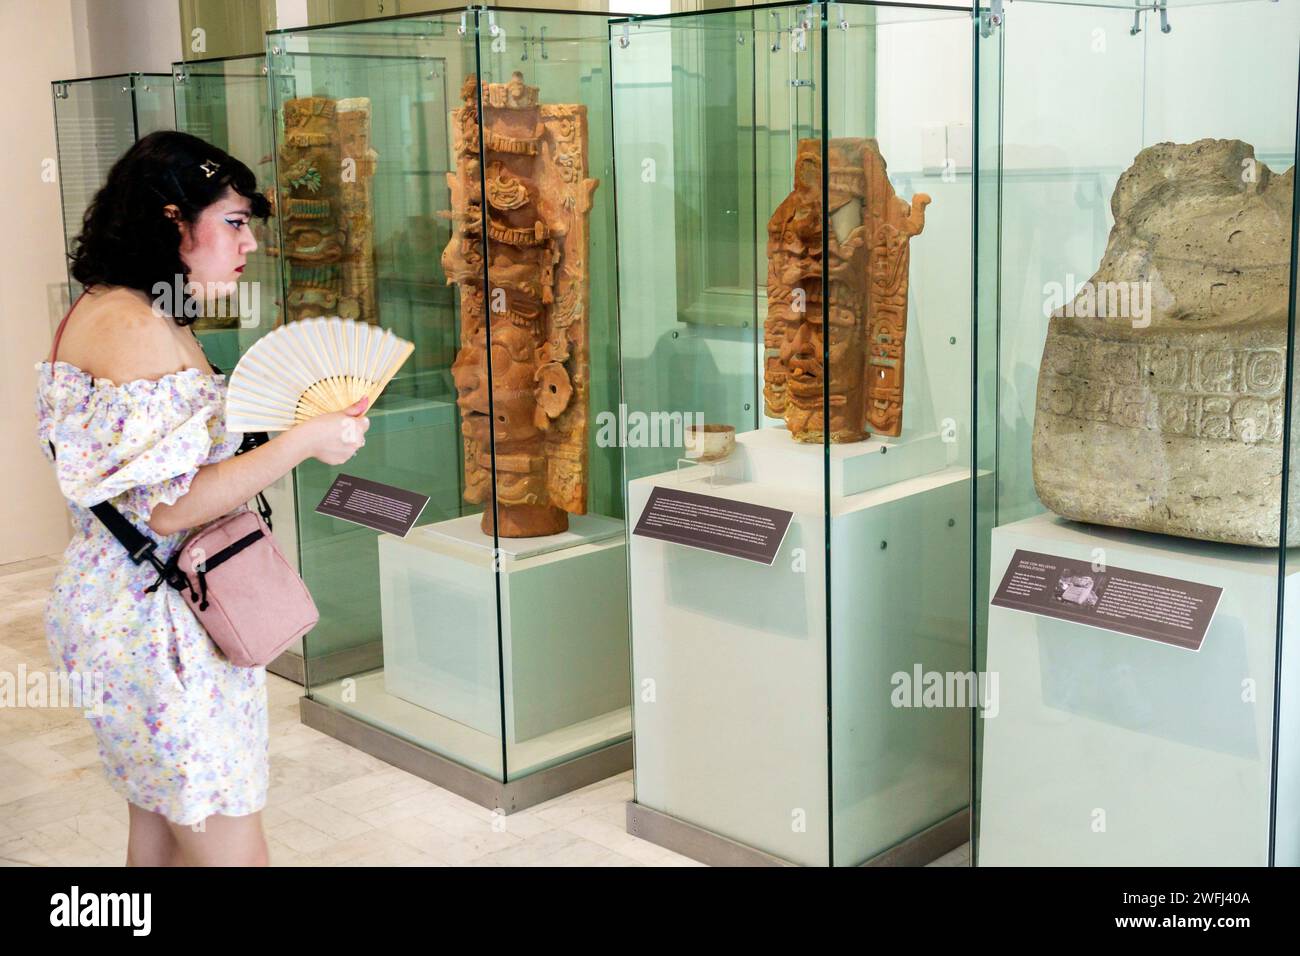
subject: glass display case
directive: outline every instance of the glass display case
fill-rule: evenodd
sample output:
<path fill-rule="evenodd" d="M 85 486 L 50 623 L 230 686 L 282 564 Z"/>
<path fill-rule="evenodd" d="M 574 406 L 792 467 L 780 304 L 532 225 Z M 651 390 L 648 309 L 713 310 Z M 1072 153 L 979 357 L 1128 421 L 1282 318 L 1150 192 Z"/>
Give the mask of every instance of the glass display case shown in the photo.
<path fill-rule="evenodd" d="M 973 22 L 970 7 L 815 2 L 611 22 L 623 386 L 620 422 L 626 472 L 636 768 L 628 831 L 708 862 L 825 865 L 926 862 L 968 841 L 970 705 L 976 701 L 970 634 L 972 501 Z"/>
<path fill-rule="evenodd" d="M 176 62 L 172 67 L 176 128 L 206 140 L 244 162 L 255 173 L 260 191 L 273 196 L 275 180 L 274 144 L 266 57 L 261 54 Z M 228 297 L 214 315 L 205 315 L 195 321 L 195 331 L 209 360 L 228 374 L 251 345 L 280 324 L 283 309 L 278 249 L 279 235 L 274 220 L 263 223 L 254 219 L 250 225 L 259 247 L 248 256 L 238 295 Z M 297 535 L 293 475 L 285 476 L 266 489 L 266 498 L 272 510 L 273 533 L 290 560 L 297 561 Z M 268 670 L 300 683 L 305 679 L 301 640 L 268 666 Z"/>
<path fill-rule="evenodd" d="M 977 460 L 997 478 L 978 487 L 976 554 L 978 668 L 998 681 L 998 714 L 978 722 L 976 862 L 983 865 L 1251 865 L 1300 863 L 1300 651 L 1293 407 L 1295 307 L 1297 88 L 1300 57 L 1300 4 L 1294 0 L 1142 5 L 1019 1 L 986 14 L 976 43 L 979 77 Z"/>
<path fill-rule="evenodd" d="M 631 766 L 626 564 L 618 447 L 598 441 L 596 423 L 618 407 L 618 357 L 607 25 L 603 16 L 458 10 L 267 34 L 276 145 L 277 215 L 285 321 L 334 314 L 383 325 L 416 347 L 373 409 L 365 447 L 340 470 L 312 461 L 298 468 L 296 487 L 301 569 L 321 609 L 321 623 L 304 640 L 307 687 L 304 721 L 506 813 Z M 429 497 L 416 526 L 406 535 L 383 534 L 315 511 L 339 470 Z"/>
<path fill-rule="evenodd" d="M 65 249 L 70 252 L 73 241 L 80 232 L 85 211 L 104 181 L 111 166 L 138 138 L 158 129 L 174 128 L 175 118 L 171 78 L 168 74 L 130 73 L 118 75 L 56 81 L 52 83 L 59 182 L 65 235 Z M 72 299 L 81 292 L 80 284 L 69 277 Z"/>

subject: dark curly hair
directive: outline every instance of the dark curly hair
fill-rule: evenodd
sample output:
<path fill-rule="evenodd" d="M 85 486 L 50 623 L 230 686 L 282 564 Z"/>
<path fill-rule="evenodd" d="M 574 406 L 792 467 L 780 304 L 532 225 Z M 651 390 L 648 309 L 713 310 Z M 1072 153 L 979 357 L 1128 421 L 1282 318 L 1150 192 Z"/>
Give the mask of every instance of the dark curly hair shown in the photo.
<path fill-rule="evenodd" d="M 228 187 L 250 202 L 252 216 L 266 221 L 272 212 L 268 199 L 257 190 L 256 177 L 246 165 L 224 151 L 195 136 L 178 131 L 164 130 L 151 133 L 134 143 L 113 165 L 104 184 L 88 207 L 70 256 L 72 276 L 84 286 L 107 285 L 130 287 L 152 296 L 158 282 L 172 286 L 180 275 L 188 282 L 188 273 L 180 254 L 180 234 L 175 221 L 164 216 L 164 206 L 174 203 L 184 221 L 193 224 L 204 209 L 219 199 Z M 193 323 L 182 301 L 170 313 L 178 326 Z M 216 164 L 217 172 L 208 177 L 203 165 Z"/>

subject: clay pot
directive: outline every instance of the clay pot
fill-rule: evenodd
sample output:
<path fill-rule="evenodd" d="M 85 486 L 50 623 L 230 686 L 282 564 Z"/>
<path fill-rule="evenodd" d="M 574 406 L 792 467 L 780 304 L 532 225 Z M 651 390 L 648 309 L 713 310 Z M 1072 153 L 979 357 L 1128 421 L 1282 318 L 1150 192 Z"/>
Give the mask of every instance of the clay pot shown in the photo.
<path fill-rule="evenodd" d="M 720 424 L 705 424 L 701 426 L 687 425 L 684 431 L 686 458 L 703 462 L 714 462 L 723 460 L 731 455 L 735 447 L 735 426 Z"/>

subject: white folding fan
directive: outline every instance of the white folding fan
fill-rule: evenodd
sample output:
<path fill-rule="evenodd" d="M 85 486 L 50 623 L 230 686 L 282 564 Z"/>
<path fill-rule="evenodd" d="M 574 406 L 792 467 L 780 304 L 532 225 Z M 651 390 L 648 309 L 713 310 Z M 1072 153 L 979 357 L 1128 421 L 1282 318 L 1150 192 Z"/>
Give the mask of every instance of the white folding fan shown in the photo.
<path fill-rule="evenodd" d="M 414 344 L 370 323 L 333 317 L 296 320 L 272 331 L 252 345 L 237 364 L 229 380 L 227 395 L 227 428 L 233 432 L 282 431 L 315 416 L 341 410 L 369 395 L 370 407 L 413 350 Z"/>

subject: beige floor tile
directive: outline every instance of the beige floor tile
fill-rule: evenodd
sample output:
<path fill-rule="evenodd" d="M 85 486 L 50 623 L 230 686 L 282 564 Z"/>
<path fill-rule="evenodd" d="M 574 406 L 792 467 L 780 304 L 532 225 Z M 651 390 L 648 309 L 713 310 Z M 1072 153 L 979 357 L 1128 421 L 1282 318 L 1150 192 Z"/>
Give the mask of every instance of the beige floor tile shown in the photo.
<path fill-rule="evenodd" d="M 128 841 L 129 825 L 123 820 L 99 808 L 72 818 L 71 825 L 80 836 L 106 852 L 121 853 L 124 859 Z"/>
<path fill-rule="evenodd" d="M 48 587 L 56 575 L 61 563 L 61 555 L 41 556 L 14 562 L 10 562 L 0 565 L 0 578 L 9 579 L 13 576 L 30 573 L 38 573 L 43 576 L 40 581 L 44 587 Z"/>
<path fill-rule="evenodd" d="M 627 856 L 618 854 L 603 846 L 584 839 L 577 843 L 564 847 L 544 859 L 544 865 L 570 867 L 603 866 L 633 866 L 644 865 Z"/>
<path fill-rule="evenodd" d="M 281 754 L 326 737 L 314 729 L 297 722 L 295 717 L 295 722 L 282 722 L 278 725 L 273 725 L 269 733 L 269 752 L 273 755 Z"/>
<path fill-rule="evenodd" d="M 377 829 L 371 832 L 343 840 L 333 842 L 330 846 L 309 855 L 309 865 L 318 866 L 332 866 L 345 865 L 389 849 L 404 847 L 410 848 L 410 845 L 398 840 L 385 830 Z"/>
<path fill-rule="evenodd" d="M 277 841 L 296 853 L 305 854 L 315 853 L 327 848 L 336 841 L 327 834 L 302 820 L 292 819 L 280 824 L 268 833 L 268 837 L 274 836 Z"/>
<path fill-rule="evenodd" d="M 545 865 L 544 860 L 552 854 L 564 848 L 579 843 L 583 838 L 570 832 L 558 828 L 543 832 L 534 837 L 521 841 L 518 845 L 490 853 L 473 861 L 475 866 L 522 866 Z"/>
<path fill-rule="evenodd" d="M 314 865 L 312 855 L 301 853 L 291 848 L 280 840 L 272 833 L 268 832 L 266 836 L 270 865 L 274 867 L 294 867 Z"/>
<path fill-rule="evenodd" d="M 6 756 L 29 768 L 44 774 L 50 774 L 72 769 L 75 765 L 49 745 L 39 742 L 39 737 L 24 741 L 18 741 L 5 745 L 2 749 Z M 48 733 L 39 736 L 45 737 Z"/>
<path fill-rule="evenodd" d="M 399 846 L 368 854 L 339 865 L 348 866 L 377 866 L 381 867 L 400 866 L 446 866 L 446 864 L 436 858 L 420 852 L 409 846 Z"/>
<path fill-rule="evenodd" d="M 305 796 L 286 801 L 278 805 L 278 809 L 289 816 L 309 824 L 327 835 L 334 840 L 346 839 L 372 830 L 373 826 L 357 817 L 321 800 L 314 796 Z"/>
<path fill-rule="evenodd" d="M 528 811 L 524 811 L 513 814 L 505 815 L 503 823 L 505 830 L 526 840 L 548 831 L 556 828 L 556 824 L 535 815 Z"/>
<path fill-rule="evenodd" d="M 448 797 L 455 796 L 431 784 L 427 784 L 425 788 L 400 799 L 364 812 L 359 818 L 374 827 L 384 827 L 401 820 L 436 813 L 449 806 Z"/>
<path fill-rule="evenodd" d="M 523 841 L 519 836 L 506 832 L 496 832 L 485 826 L 481 831 L 469 833 L 455 829 L 445 829 L 434 822 L 432 816 L 411 818 L 391 824 L 384 830 L 398 840 L 449 865 L 466 865 L 488 854 L 520 845 Z"/>
<path fill-rule="evenodd" d="M 352 774 L 340 772 L 331 766 L 303 763 L 281 755 L 271 755 L 270 760 L 270 783 L 267 803 L 277 805 L 300 796 L 319 794 L 357 778 Z"/>
<path fill-rule="evenodd" d="M 404 862 L 397 863 L 392 865 L 407 867 L 446 867 L 447 864 L 430 856 L 417 854 L 416 856 Z"/>
<path fill-rule="evenodd" d="M 359 816 L 370 810 L 385 806 L 422 791 L 428 783 L 393 767 L 383 770 L 365 775 L 323 790 L 316 794 L 321 799 L 341 809 Z"/>
<path fill-rule="evenodd" d="M 628 845 L 645 842 L 627 833 L 625 829 L 596 818 L 594 814 L 588 814 L 565 825 L 565 829 L 601 846 L 616 852 L 622 852 Z"/>
<path fill-rule="evenodd" d="M 0 843 L 0 860 L 11 864 L 35 866 L 53 866 L 60 865 L 62 861 L 55 856 L 35 844 L 25 837 L 20 836 Z"/>
<path fill-rule="evenodd" d="M 675 865 L 692 862 L 625 834 L 625 802 L 633 793 L 629 771 L 517 814 L 501 816 L 300 724 L 301 686 L 268 674 L 267 691 L 270 723 L 271 788 L 263 819 L 273 866 L 619 865 Z M 90 724 L 78 709 L 8 708 L 0 711 L 0 866 L 119 866 L 124 862 L 129 816 L 126 802 L 110 787 L 100 763 Z M 58 570 L 58 557 L 0 568 L 0 669 L 49 667 L 42 617 L 48 589 Z"/>

